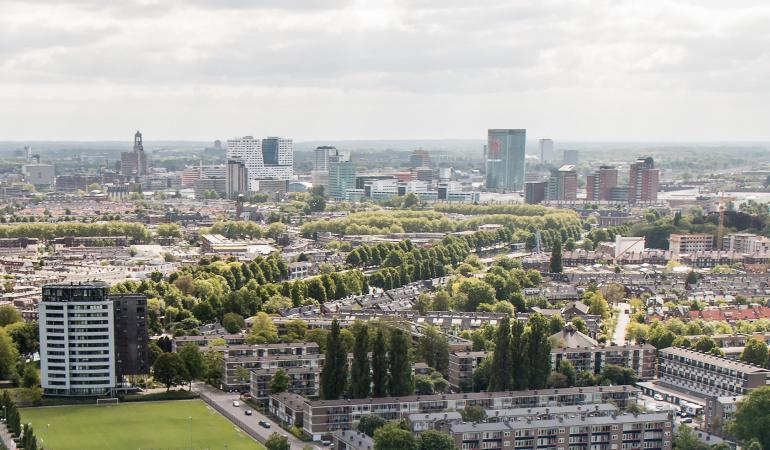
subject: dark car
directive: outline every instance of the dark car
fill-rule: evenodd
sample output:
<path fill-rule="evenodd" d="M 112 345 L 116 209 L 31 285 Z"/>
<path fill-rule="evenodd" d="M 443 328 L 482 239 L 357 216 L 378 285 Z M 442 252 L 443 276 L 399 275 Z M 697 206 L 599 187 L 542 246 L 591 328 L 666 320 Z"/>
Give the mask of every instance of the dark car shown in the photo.
<path fill-rule="evenodd" d="M 271 428 L 271 426 L 269 422 L 262 420 L 258 422 L 260 426 L 264 427 L 265 428 Z"/>
<path fill-rule="evenodd" d="M 244 412 L 246 416 L 250 416 L 252 415 L 252 411 L 250 410 L 245 410 Z"/>

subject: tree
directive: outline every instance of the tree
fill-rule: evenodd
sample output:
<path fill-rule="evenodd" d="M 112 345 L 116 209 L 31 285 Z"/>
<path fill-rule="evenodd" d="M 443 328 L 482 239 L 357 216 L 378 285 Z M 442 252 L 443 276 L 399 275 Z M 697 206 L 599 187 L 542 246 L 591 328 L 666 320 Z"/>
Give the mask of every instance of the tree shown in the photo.
<path fill-rule="evenodd" d="M 551 347 L 549 339 L 548 326 L 548 321 L 541 313 L 534 313 L 529 317 L 527 335 L 529 364 L 528 368 L 529 372 L 529 389 L 544 389 L 551 371 L 551 360 L 550 355 Z"/>
<path fill-rule="evenodd" d="M 493 287 L 482 280 L 477 278 L 464 278 L 454 286 L 454 292 L 465 295 L 465 303 L 457 306 L 465 311 L 473 312 L 477 310 L 478 306 L 483 303 L 493 304 L 496 300 L 496 292 Z"/>
<path fill-rule="evenodd" d="M 20 312 L 14 306 L 10 305 L 4 305 L 0 307 L 0 328 L 17 322 L 21 322 L 22 318 Z"/>
<path fill-rule="evenodd" d="M 504 317 L 499 324 L 495 336 L 495 350 L 493 354 L 489 383 L 488 387 L 489 391 L 506 391 L 512 388 L 513 380 L 513 367 L 511 345 L 510 322 L 508 317 Z"/>
<path fill-rule="evenodd" d="M 425 328 L 424 332 L 419 341 L 418 346 L 418 357 L 432 368 L 447 377 L 448 371 L 449 345 L 446 337 L 437 327 L 429 325 Z"/>
<path fill-rule="evenodd" d="M 26 388 L 32 388 L 40 385 L 40 381 L 38 372 L 33 364 L 27 364 L 24 369 L 22 380 L 22 386 Z"/>
<path fill-rule="evenodd" d="M 559 373 L 565 376 L 567 384 L 567 386 L 576 386 L 576 371 L 572 363 L 566 358 L 562 358 L 559 362 L 558 368 L 557 369 Z"/>
<path fill-rule="evenodd" d="M 637 375 L 635 371 L 628 367 L 624 367 L 608 364 L 602 369 L 602 379 L 607 382 L 614 385 L 629 385 L 634 384 L 637 380 Z"/>
<path fill-rule="evenodd" d="M 468 405 L 460 411 L 461 415 L 463 421 L 468 422 L 480 422 L 487 418 L 486 412 L 481 406 L 477 405 Z"/>
<path fill-rule="evenodd" d="M 692 270 L 688 272 L 685 282 L 685 289 L 691 289 L 698 282 L 698 278 L 697 274 L 693 271 Z"/>
<path fill-rule="evenodd" d="M 409 359 L 409 339 L 403 331 L 399 329 L 395 329 L 391 331 L 388 364 L 389 368 L 388 375 L 388 388 L 390 396 L 404 396 L 411 395 L 414 389 L 412 377 L 411 365 Z"/>
<path fill-rule="evenodd" d="M 247 342 L 253 344 L 262 344 L 279 342 L 277 328 L 270 316 L 263 312 L 258 312 L 253 318 L 251 333 L 247 339 Z"/>
<path fill-rule="evenodd" d="M 38 322 L 17 322 L 6 326 L 5 329 L 15 344 L 20 354 L 33 354 L 39 350 L 39 329 Z"/>
<path fill-rule="evenodd" d="M 192 343 L 187 343 L 179 351 L 179 355 L 185 365 L 187 377 L 188 377 L 190 389 L 191 391 L 191 384 L 194 379 L 200 379 L 204 374 L 204 364 L 203 357 L 198 346 Z"/>
<path fill-rule="evenodd" d="M 279 368 L 275 373 L 272 378 L 269 385 L 269 389 L 271 394 L 277 394 L 283 392 L 287 390 L 289 386 L 290 380 L 289 376 L 283 368 Z"/>
<path fill-rule="evenodd" d="M 233 334 L 238 333 L 242 330 L 246 328 L 246 323 L 244 318 L 239 314 L 230 312 L 225 314 L 222 320 L 222 325 L 228 333 Z"/>
<path fill-rule="evenodd" d="M 379 428 L 374 433 L 374 450 L 417 450 L 417 445 L 414 437 L 411 432 L 399 427 L 398 423 L 390 422 Z"/>
<path fill-rule="evenodd" d="M 683 424 L 679 428 L 672 447 L 681 450 L 708 450 L 709 446 L 701 442 L 689 426 Z"/>
<path fill-rule="evenodd" d="M 284 436 L 277 432 L 273 432 L 269 437 L 265 443 L 266 450 L 290 450 L 290 445 L 286 436 Z"/>
<path fill-rule="evenodd" d="M 188 379 L 187 370 L 185 364 L 181 357 L 176 353 L 164 353 L 157 357 L 153 369 L 153 375 L 156 380 L 166 385 L 168 391 L 171 387 L 183 384 Z"/>
<path fill-rule="evenodd" d="M 414 377 L 414 383 L 415 391 L 417 395 L 431 395 L 435 393 L 435 388 L 433 380 L 429 376 L 425 375 L 418 375 Z"/>
<path fill-rule="evenodd" d="M 372 346 L 372 383 L 373 387 L 372 392 L 372 396 L 376 398 L 387 396 L 387 376 L 388 369 L 387 350 L 383 331 L 379 328 Z"/>
<path fill-rule="evenodd" d="M 552 249 L 550 263 L 550 269 L 551 273 L 563 273 L 562 254 L 562 244 L 560 239 L 556 238 L 552 245 Z"/>
<path fill-rule="evenodd" d="M 694 349 L 701 352 L 708 352 L 715 348 L 719 348 L 714 340 L 714 339 L 709 336 L 703 336 L 698 338 L 693 345 Z"/>
<path fill-rule="evenodd" d="M 17 379 L 18 375 L 16 368 L 19 358 L 19 353 L 12 340 L 4 328 L 0 328 L 0 379 L 6 380 L 13 379 Z"/>
<path fill-rule="evenodd" d="M 524 390 L 528 389 L 529 383 L 529 347 L 528 338 L 525 334 L 525 325 L 516 319 L 512 325 L 511 338 L 512 366 L 516 369 L 513 374 L 513 384 L 514 390 Z"/>
<path fill-rule="evenodd" d="M 335 318 L 332 322 L 331 330 L 327 338 L 325 360 L 321 375 L 321 381 L 322 397 L 328 400 L 335 399 L 339 399 L 344 392 L 348 374 L 347 358 L 347 354 L 340 336 L 340 324 Z"/>
<path fill-rule="evenodd" d="M 746 343 L 743 351 L 740 357 L 741 360 L 762 367 L 766 367 L 768 363 L 768 346 L 761 340 L 754 338 L 750 338 Z"/>
<path fill-rule="evenodd" d="M 415 307 L 420 315 L 425 315 L 430 309 L 432 302 L 431 297 L 427 294 L 424 293 L 419 295 L 415 302 Z"/>
<path fill-rule="evenodd" d="M 376 430 L 385 425 L 388 421 L 377 415 L 369 414 L 361 416 L 361 417 L 357 426 L 357 430 L 371 437 L 373 437 Z"/>
<path fill-rule="evenodd" d="M 215 351 L 207 351 L 204 356 L 204 376 L 206 380 L 210 385 L 214 386 L 218 385 L 223 375 L 223 357 L 222 353 Z"/>
<path fill-rule="evenodd" d="M 770 386 L 763 386 L 754 389 L 750 393 L 737 403 L 737 407 L 733 417 L 733 421 L 728 428 L 730 433 L 746 442 L 754 439 L 758 441 L 762 448 L 770 448 L 770 427 L 767 426 L 770 412 Z"/>
<path fill-rule="evenodd" d="M 369 333 L 367 325 L 364 323 L 357 325 L 355 332 L 355 340 L 353 352 L 353 358 L 351 370 L 351 384 L 350 393 L 353 398 L 368 398 L 371 391 L 371 377 L 368 351 L 369 347 L 368 337 Z"/>
<path fill-rule="evenodd" d="M 417 441 L 417 446 L 418 450 L 454 450 L 457 448 L 453 439 L 447 434 L 432 429 L 421 432 Z"/>

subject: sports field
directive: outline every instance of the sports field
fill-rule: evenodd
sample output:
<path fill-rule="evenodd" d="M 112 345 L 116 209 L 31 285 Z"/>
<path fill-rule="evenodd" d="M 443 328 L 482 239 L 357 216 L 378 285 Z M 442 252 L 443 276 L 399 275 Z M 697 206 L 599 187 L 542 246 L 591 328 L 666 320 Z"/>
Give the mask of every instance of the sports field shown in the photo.
<path fill-rule="evenodd" d="M 185 401 L 129 403 L 106 406 L 93 405 L 33 408 L 22 409 L 22 422 L 31 422 L 39 439 L 41 439 L 46 450 L 153 450 L 190 449 L 190 438 L 194 449 L 258 450 L 264 448 L 200 400 Z"/>

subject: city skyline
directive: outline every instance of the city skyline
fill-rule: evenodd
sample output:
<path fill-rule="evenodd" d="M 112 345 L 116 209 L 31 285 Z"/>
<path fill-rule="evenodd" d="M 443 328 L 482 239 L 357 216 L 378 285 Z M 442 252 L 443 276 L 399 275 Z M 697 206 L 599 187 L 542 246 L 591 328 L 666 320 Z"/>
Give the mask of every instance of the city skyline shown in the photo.
<path fill-rule="evenodd" d="M 0 107 L 4 140 L 55 139 L 121 140 L 128 125 L 158 139 L 208 140 L 211 136 L 234 137 L 258 124 L 271 132 L 304 141 L 314 139 L 479 138 L 488 127 L 525 127 L 532 136 L 548 136 L 558 140 L 683 141 L 770 141 L 762 121 L 768 98 L 767 36 L 762 29 L 770 8 L 760 2 L 744 2 L 740 7 L 714 2 L 675 2 L 584 4 L 566 1 L 541 2 L 425 3 L 314 0 L 289 2 L 191 1 L 162 2 L 130 1 L 114 4 L 81 0 L 56 2 L 0 1 L 0 24 L 3 30 Z"/>

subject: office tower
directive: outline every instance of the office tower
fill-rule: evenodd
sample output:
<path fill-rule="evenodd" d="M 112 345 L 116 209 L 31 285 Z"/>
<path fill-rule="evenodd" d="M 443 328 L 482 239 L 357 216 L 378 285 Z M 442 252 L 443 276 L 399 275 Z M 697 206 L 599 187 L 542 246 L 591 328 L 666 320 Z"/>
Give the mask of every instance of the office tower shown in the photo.
<path fill-rule="evenodd" d="M 226 195 L 228 199 L 235 199 L 240 194 L 247 194 L 249 191 L 249 185 L 248 170 L 242 161 L 232 160 L 228 160 L 226 167 L 225 179 L 226 187 Z"/>
<path fill-rule="evenodd" d="M 596 171 L 586 177 L 586 188 L 587 192 L 586 201 L 608 201 L 613 200 L 612 197 L 613 188 L 617 187 L 618 181 L 618 171 L 616 167 L 603 165 Z"/>
<path fill-rule="evenodd" d="M 330 146 L 319 146 L 314 150 L 314 154 L 313 171 L 328 171 L 329 163 L 329 154 L 337 154 L 337 148 Z"/>
<path fill-rule="evenodd" d="M 90 396 L 111 394 L 116 386 L 115 357 L 114 313 L 112 303 L 107 297 L 108 287 L 106 283 L 100 282 L 77 284 L 59 284 L 45 285 L 42 289 L 42 300 L 39 304 L 39 320 L 41 372 L 41 385 L 46 395 L 63 395 L 70 396 L 83 395 Z"/>
<path fill-rule="evenodd" d="M 563 157 L 563 164 L 574 165 L 579 165 L 579 150 L 564 150 Z"/>
<path fill-rule="evenodd" d="M 574 166 L 570 165 L 564 165 L 556 171 L 554 171 L 548 181 L 547 186 L 546 198 L 550 201 L 575 201 L 578 187 L 577 176 Z"/>
<path fill-rule="evenodd" d="M 40 342 L 41 384 L 45 395 L 58 396 L 93 396 L 114 395 L 116 388 L 122 387 L 122 376 L 149 374 L 149 360 L 146 306 L 146 297 L 138 294 L 117 295 L 111 298 L 108 294 L 109 285 L 100 281 L 77 283 L 44 285 L 42 289 L 42 299 L 38 306 Z"/>
<path fill-rule="evenodd" d="M 544 164 L 552 161 L 553 157 L 554 144 L 552 139 L 540 139 L 539 142 L 540 162 Z"/>
<path fill-rule="evenodd" d="M 525 161 L 525 152 L 526 130 L 522 129 L 489 129 L 488 134 L 488 144 L 486 152 L 486 185 L 487 189 L 510 190 L 518 191 L 523 190 Z"/>
<path fill-rule="evenodd" d="M 33 185 L 37 188 L 48 188 L 54 185 L 56 179 L 55 172 L 55 166 L 51 164 L 44 164 L 39 162 L 39 160 L 35 162 L 22 165 L 21 171 L 24 176 L 26 182 Z"/>
<path fill-rule="evenodd" d="M 416 149 L 418 150 L 413 150 L 410 156 L 410 167 L 412 168 L 431 167 L 431 162 L 430 155 L 428 151 L 420 149 Z"/>
<path fill-rule="evenodd" d="M 420 166 L 422 167 L 412 168 L 411 172 L 413 180 L 424 181 L 432 184 L 433 178 L 433 171 L 430 167 Z"/>
<path fill-rule="evenodd" d="M 355 167 L 349 156 L 336 151 L 335 154 L 329 155 L 329 175 L 328 179 L 329 189 L 329 194 L 332 198 L 343 201 L 346 197 L 346 192 L 351 189 L 355 189 L 356 185 L 356 172 Z"/>
<path fill-rule="evenodd" d="M 112 294 L 107 298 L 112 301 L 115 326 L 115 354 L 116 374 L 118 385 L 123 381 L 123 377 L 146 374 L 150 373 L 149 352 L 149 338 L 147 320 L 147 297 L 142 294 Z"/>
<path fill-rule="evenodd" d="M 545 200 L 547 187 L 547 182 L 538 181 L 536 182 L 525 182 L 525 203 L 530 204 L 540 204 Z"/>
<path fill-rule="evenodd" d="M 452 177 L 453 168 L 449 167 L 443 167 L 439 168 L 439 181 L 444 182 L 449 181 L 453 178 Z"/>
<path fill-rule="evenodd" d="M 657 198 L 659 179 L 659 170 L 654 168 L 654 162 L 652 157 L 646 157 L 642 158 L 638 158 L 635 163 L 631 164 L 629 174 L 629 180 L 628 199 L 630 203 L 647 203 L 656 202 Z"/>
<path fill-rule="evenodd" d="M 134 143 L 132 152 L 121 152 L 120 170 L 121 174 L 125 176 L 137 177 L 146 175 L 148 172 L 148 163 L 146 155 L 144 151 L 142 134 L 138 130 L 134 137 Z"/>
<path fill-rule="evenodd" d="M 249 136 L 227 140 L 227 158 L 241 161 L 245 164 L 250 182 L 260 180 L 279 180 L 288 181 L 293 177 L 293 140 L 277 137 L 269 137 L 262 140 Z"/>

